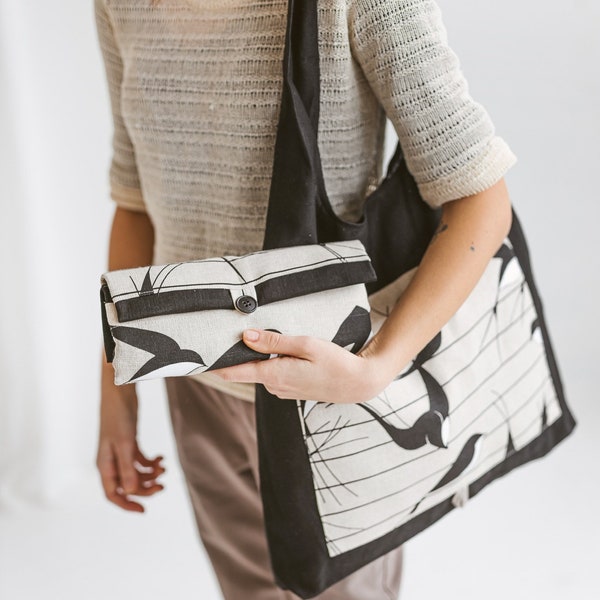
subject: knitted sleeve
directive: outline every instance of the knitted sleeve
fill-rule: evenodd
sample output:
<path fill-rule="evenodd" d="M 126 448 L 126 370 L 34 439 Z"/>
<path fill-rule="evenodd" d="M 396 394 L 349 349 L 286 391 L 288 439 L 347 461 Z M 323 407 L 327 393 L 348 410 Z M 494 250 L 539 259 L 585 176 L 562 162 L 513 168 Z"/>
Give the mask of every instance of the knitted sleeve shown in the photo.
<path fill-rule="evenodd" d="M 109 171 L 110 193 L 111 197 L 119 206 L 131 210 L 146 212 L 138 175 L 134 148 L 124 123 L 121 113 L 121 86 L 123 70 L 122 62 L 110 19 L 105 4 L 105 0 L 94 0 L 95 19 L 99 43 L 104 64 L 110 99 L 113 121 L 112 154 Z"/>
<path fill-rule="evenodd" d="M 517 160 L 507 143 L 495 134 L 495 128 L 485 108 L 471 97 L 457 57 L 449 46 L 440 8 L 434 0 L 348 0 L 348 21 L 351 50 L 397 133 L 408 168 L 415 179 L 424 200 L 434 208 L 448 201 L 483 191 L 496 183 Z"/>

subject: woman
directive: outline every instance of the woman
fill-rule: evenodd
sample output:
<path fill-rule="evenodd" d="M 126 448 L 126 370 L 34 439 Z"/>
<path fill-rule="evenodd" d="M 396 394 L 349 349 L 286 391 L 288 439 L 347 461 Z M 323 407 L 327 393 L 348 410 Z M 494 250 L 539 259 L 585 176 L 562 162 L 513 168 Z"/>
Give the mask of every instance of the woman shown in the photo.
<path fill-rule="evenodd" d="M 357 356 L 317 338 L 283 336 L 272 332 L 245 332 L 244 341 L 259 352 L 286 355 L 269 361 L 243 364 L 196 376 L 165 379 L 173 431 L 200 535 L 226 600 L 297 598 L 273 582 L 262 519 L 253 401 L 255 381 L 283 399 L 301 397 L 357 403 L 375 397 L 450 318 L 466 298 L 511 228 L 511 204 L 503 177 L 517 158 L 498 135 L 485 109 L 471 98 L 456 56 L 449 47 L 439 8 L 433 0 L 324 0 L 319 3 L 319 47 L 321 71 L 319 142 L 326 186 L 335 212 L 347 220 L 359 219 L 364 199 L 381 177 L 386 115 L 399 135 L 407 164 L 426 203 L 443 209 L 442 220 L 416 273 L 381 330 Z M 261 0 L 258 4 L 236 0 L 95 0 L 96 18 L 114 118 L 113 154 L 110 170 L 111 197 L 117 204 L 110 237 L 109 270 L 257 251 L 262 245 L 280 97 L 287 0 Z M 156 480 L 165 468 L 144 456 L 136 442 L 137 399 L 134 386 L 114 387 L 112 367 L 103 362 L 100 431 L 97 464 L 107 498 L 125 510 L 144 511 L 134 496 L 150 496 L 163 488 Z M 400 585 L 403 548 L 397 548 L 318 595 L 321 600 L 397 598 Z"/>

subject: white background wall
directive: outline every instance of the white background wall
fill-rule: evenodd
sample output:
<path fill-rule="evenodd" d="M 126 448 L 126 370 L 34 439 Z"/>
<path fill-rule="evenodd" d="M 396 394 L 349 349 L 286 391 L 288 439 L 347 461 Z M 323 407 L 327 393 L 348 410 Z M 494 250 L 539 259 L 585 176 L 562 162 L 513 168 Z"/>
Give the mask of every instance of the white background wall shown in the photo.
<path fill-rule="evenodd" d="M 144 452 L 166 456 L 166 491 L 144 501 L 146 515 L 125 513 L 104 500 L 94 466 L 98 421 L 100 348 L 99 275 L 105 271 L 109 228 L 113 207 L 107 192 L 111 129 L 107 90 L 95 31 L 92 0 L 55 2 L 0 0 L 0 254 L 3 258 L 0 307 L 0 598 L 56 598 L 117 599 L 130 597 L 219 598 L 216 584 L 196 535 L 175 454 L 161 381 L 139 384 L 141 407 L 139 438 Z M 598 394 L 593 382 L 599 356 L 595 341 L 600 333 L 595 305 L 600 273 L 598 252 L 600 103 L 600 5 L 592 0 L 482 3 L 474 0 L 439 0 L 453 49 L 458 53 L 473 96 L 489 110 L 498 132 L 508 142 L 520 161 L 506 174 L 511 197 L 529 240 L 533 264 L 568 398 L 579 423 L 577 431 L 546 458 L 526 466 L 494 484 L 469 504 L 407 544 L 403 599 L 421 599 L 444 593 L 447 598 L 599 598 L 600 588 L 595 572 L 600 530 L 595 504 L 599 491 Z"/>

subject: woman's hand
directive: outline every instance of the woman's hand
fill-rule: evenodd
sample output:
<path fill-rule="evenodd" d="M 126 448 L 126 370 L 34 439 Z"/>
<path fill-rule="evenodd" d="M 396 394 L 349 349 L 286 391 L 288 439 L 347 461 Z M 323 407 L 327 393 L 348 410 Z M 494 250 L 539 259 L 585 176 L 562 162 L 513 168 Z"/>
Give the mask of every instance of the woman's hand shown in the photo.
<path fill-rule="evenodd" d="M 357 403 L 372 399 L 390 383 L 396 374 L 389 372 L 372 356 L 365 352 L 366 348 L 358 354 L 354 354 L 332 342 L 309 336 L 288 336 L 260 329 L 256 340 L 250 339 L 250 334 L 257 330 L 245 330 L 243 340 L 248 346 L 257 351 L 268 354 L 279 354 L 280 356 L 266 360 L 253 361 L 210 371 L 228 381 L 262 383 L 268 391 L 282 399 L 300 399 L 338 403 Z"/>
<path fill-rule="evenodd" d="M 134 495 L 147 497 L 161 490 L 165 487 L 154 480 L 166 470 L 160 464 L 162 457 L 158 456 L 151 460 L 146 457 L 139 448 L 136 440 L 138 403 L 135 385 L 114 386 L 112 368 L 110 364 L 104 362 L 102 372 L 100 427 L 96 464 L 100 474 L 103 489 L 107 499 L 127 511 L 144 512 L 144 507 L 128 497 Z"/>

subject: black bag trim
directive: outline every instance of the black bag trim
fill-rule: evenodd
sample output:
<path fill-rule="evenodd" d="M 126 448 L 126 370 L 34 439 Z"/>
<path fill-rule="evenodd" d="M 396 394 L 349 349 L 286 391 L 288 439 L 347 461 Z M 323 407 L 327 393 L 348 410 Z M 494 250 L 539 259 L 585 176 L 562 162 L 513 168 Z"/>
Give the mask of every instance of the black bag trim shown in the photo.
<path fill-rule="evenodd" d="M 304 295 L 357 284 L 375 281 L 377 276 L 369 260 L 329 264 L 318 268 L 295 272 L 271 278 L 259 283 L 254 287 L 259 308 L 263 305 Z M 143 318 L 206 310 L 223 309 L 235 309 L 229 288 L 201 288 L 195 289 L 164 291 L 147 294 L 114 302 L 120 324 Z"/>
<path fill-rule="evenodd" d="M 108 302 L 106 294 L 108 292 L 108 288 L 104 285 L 100 289 L 101 309 L 101 314 L 103 338 L 105 354 L 107 362 L 112 363 L 114 358 L 115 342 L 111 333 L 110 327 L 107 319 L 105 303 Z"/>

